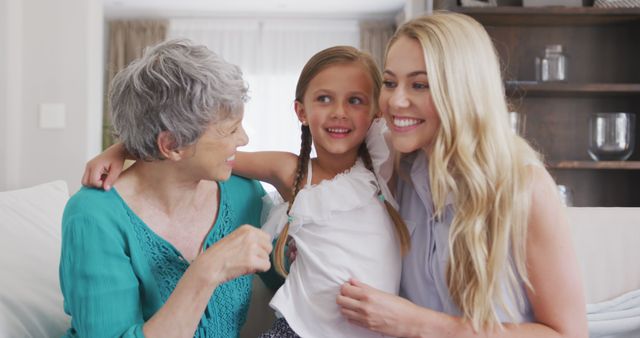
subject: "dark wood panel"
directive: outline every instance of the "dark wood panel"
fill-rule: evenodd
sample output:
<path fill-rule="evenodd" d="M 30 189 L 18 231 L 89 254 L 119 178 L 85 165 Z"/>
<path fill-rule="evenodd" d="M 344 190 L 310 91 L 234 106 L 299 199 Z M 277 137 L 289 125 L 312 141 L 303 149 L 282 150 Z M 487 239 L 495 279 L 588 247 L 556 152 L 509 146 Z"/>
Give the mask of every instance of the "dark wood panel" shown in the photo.
<path fill-rule="evenodd" d="M 549 170 L 557 183 L 567 186 L 572 192 L 574 206 L 583 207 L 591 207 L 595 206 L 604 207 L 640 207 L 640 171 L 598 170 L 580 170 L 576 171 L 568 170 Z"/>
<path fill-rule="evenodd" d="M 640 8 L 618 8 L 610 9 L 587 7 L 540 7 L 536 8 L 514 7 L 474 8 L 468 8 L 458 7 L 455 10 L 473 17 L 484 25 L 552 26 L 601 25 L 620 23 L 635 22 L 640 21 Z"/>
<path fill-rule="evenodd" d="M 635 150 L 629 160 L 640 160 L 640 143 L 638 135 L 640 131 L 640 95 L 639 97 L 623 99 L 615 98 L 566 98 L 562 97 L 554 98 L 522 98 L 518 100 L 512 100 L 511 106 L 513 110 L 522 112 L 526 114 L 526 124 L 525 137 L 537 150 L 541 152 L 548 162 L 567 161 L 591 161 L 587 152 L 588 146 L 588 123 L 590 114 L 596 112 L 631 112 L 636 114 Z"/>
<path fill-rule="evenodd" d="M 512 26 L 487 26 L 486 28 L 493 40 L 500 57 L 506 80 L 535 80 L 535 58 L 544 56 L 545 46 L 551 44 L 559 44 L 563 46 L 564 52 L 568 57 L 567 78 L 569 83 L 579 84 L 590 83 L 640 83 L 640 27 L 640 23 L 626 25 L 590 26 L 568 27 L 534 27 Z"/>
<path fill-rule="evenodd" d="M 558 161 L 552 162 L 545 163 L 549 169 L 578 169 L 591 170 L 596 169 L 625 170 L 640 170 L 640 161 Z"/>
<path fill-rule="evenodd" d="M 512 82 L 505 85 L 507 95 L 513 97 L 521 97 L 525 96 L 530 97 L 553 96 L 558 97 L 566 97 L 570 96 L 579 97 L 612 96 L 640 96 L 640 83 L 632 84 L 610 83 L 591 83 L 583 84 L 561 83 L 514 83 Z"/>

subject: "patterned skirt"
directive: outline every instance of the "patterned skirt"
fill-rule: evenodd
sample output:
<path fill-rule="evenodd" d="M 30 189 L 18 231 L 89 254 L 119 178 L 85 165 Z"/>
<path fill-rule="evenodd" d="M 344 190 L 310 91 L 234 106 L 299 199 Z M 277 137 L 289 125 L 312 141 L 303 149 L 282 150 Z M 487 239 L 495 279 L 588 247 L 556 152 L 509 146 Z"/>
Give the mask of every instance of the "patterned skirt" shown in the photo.
<path fill-rule="evenodd" d="M 261 334 L 258 338 L 300 338 L 300 336 L 295 333 L 284 318 L 278 318 L 274 323 L 271 329 Z"/>

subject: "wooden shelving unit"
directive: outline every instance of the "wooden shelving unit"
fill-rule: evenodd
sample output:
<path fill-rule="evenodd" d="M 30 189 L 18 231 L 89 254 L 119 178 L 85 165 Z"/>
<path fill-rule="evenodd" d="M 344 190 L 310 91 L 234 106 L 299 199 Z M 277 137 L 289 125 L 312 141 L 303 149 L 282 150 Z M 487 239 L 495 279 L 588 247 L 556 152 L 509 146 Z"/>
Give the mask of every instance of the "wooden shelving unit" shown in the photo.
<path fill-rule="evenodd" d="M 457 11 L 471 16 L 484 25 L 495 26 L 499 25 L 536 26 L 572 26 L 613 24 L 631 22 L 636 21 L 640 15 L 640 8 L 612 8 L 574 7 L 537 7 L 533 8 L 517 7 L 473 8 L 465 8 L 459 7 Z"/>
<path fill-rule="evenodd" d="M 547 163 L 547 167 L 551 169 L 580 169 L 589 170 L 598 169 L 621 170 L 640 170 L 640 161 L 572 161 L 556 161 Z"/>
<path fill-rule="evenodd" d="M 546 159 L 547 167 L 558 183 L 572 188 L 575 206 L 640 206 L 640 8 L 624 9 L 603 9 L 588 7 L 567 8 L 555 7 L 532 8 L 514 7 L 479 8 L 459 8 L 455 10 L 473 17 L 483 25 L 493 40 L 504 70 L 505 90 L 510 102 L 510 109 L 525 113 L 527 117 L 525 137 Z M 636 129 L 635 151 L 627 161 L 601 162 L 592 161 L 588 154 L 588 117 L 595 112 L 636 112 Z M 535 57 L 542 57 L 545 45 L 561 44 L 568 59 L 568 83 L 535 83 Z"/>
<path fill-rule="evenodd" d="M 640 83 L 587 83 L 583 84 L 563 83 L 512 83 L 505 84 L 507 95 L 514 97 L 524 96 L 522 95 L 539 97 L 548 96 L 555 96 L 559 97 L 564 96 L 587 97 L 618 96 L 640 96 Z"/>

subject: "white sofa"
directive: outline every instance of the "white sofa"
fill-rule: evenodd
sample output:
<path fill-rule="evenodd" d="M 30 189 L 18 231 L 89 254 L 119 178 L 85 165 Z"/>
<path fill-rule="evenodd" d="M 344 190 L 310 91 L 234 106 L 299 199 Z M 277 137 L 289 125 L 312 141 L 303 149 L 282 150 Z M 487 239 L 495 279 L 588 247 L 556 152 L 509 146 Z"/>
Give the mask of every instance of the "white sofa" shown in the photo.
<path fill-rule="evenodd" d="M 58 280 L 58 259 L 60 247 L 60 222 L 63 208 L 68 197 L 67 185 L 61 180 L 26 189 L 0 192 L 0 285 L 0 337 L 59 337 L 68 327 L 69 319 L 63 312 Z M 640 224 L 640 208 L 569 208 L 568 213 L 573 229 L 574 243 L 583 274 L 587 303 L 597 303 L 626 294 L 624 301 L 634 298 L 629 292 L 640 288 Z M 635 303 L 630 309 L 611 312 L 605 306 L 593 307 L 589 310 L 609 312 L 590 318 L 591 337 L 604 337 L 611 333 L 620 333 L 615 337 L 640 337 L 640 305 Z M 255 337 L 270 326 L 274 318 L 268 302 L 272 294 L 255 278 L 254 291 L 247 323 L 240 337 Z M 621 306 L 619 301 L 613 304 L 613 308 Z"/>

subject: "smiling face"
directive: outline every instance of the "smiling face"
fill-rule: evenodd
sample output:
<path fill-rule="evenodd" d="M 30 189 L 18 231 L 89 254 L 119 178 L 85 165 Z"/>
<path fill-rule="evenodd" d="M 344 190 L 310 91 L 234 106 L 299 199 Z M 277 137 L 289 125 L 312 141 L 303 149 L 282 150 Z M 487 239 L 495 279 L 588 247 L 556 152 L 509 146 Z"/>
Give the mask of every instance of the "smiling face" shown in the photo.
<path fill-rule="evenodd" d="M 296 111 L 300 120 L 303 124 L 308 123 L 318 157 L 327 156 L 344 155 L 355 158 L 359 147 L 365 138 L 373 117 L 372 106 L 372 80 L 363 66 L 357 63 L 344 63 L 332 65 L 321 71 L 310 81 L 303 98 L 303 102 L 296 101 Z"/>
<path fill-rule="evenodd" d="M 383 74 L 383 87 L 381 91 L 379 103 L 382 112 L 391 131 L 392 144 L 395 149 L 403 153 L 409 153 L 419 149 L 429 151 L 440 125 L 440 119 L 433 102 L 428 81 L 423 50 L 418 40 L 403 36 L 397 39 L 389 49 Z"/>
<path fill-rule="evenodd" d="M 235 156 L 238 147 L 248 144 L 248 138 L 242 126 L 242 113 L 240 116 L 223 120 L 209 125 L 205 131 L 195 144 L 189 146 L 184 149 L 185 155 L 182 165 L 184 170 L 189 171 L 197 178 L 207 180 L 222 181 L 226 180 L 230 177 Z"/>

